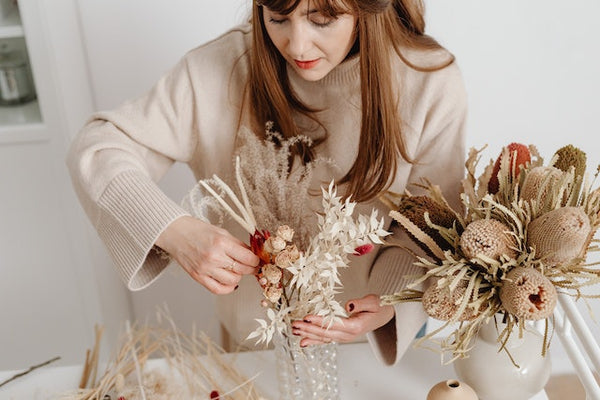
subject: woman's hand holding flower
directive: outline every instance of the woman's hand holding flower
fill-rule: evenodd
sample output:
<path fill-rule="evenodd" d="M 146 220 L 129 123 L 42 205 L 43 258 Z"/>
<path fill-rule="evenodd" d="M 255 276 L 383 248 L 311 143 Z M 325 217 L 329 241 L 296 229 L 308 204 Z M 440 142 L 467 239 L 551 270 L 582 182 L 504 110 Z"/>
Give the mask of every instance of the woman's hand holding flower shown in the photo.
<path fill-rule="evenodd" d="M 292 324 L 292 334 L 303 337 L 300 344 L 303 347 L 311 345 L 335 342 L 341 343 L 353 341 L 362 335 L 375 330 L 389 322 L 394 316 L 394 310 L 393 306 L 380 306 L 380 297 L 374 294 L 370 294 L 362 298 L 351 300 L 347 302 L 345 307 L 349 316 L 346 318 L 342 318 L 342 323 L 334 323 L 329 329 L 322 327 L 323 321 L 322 317 L 311 315 L 306 316 L 302 321 L 294 321 Z"/>

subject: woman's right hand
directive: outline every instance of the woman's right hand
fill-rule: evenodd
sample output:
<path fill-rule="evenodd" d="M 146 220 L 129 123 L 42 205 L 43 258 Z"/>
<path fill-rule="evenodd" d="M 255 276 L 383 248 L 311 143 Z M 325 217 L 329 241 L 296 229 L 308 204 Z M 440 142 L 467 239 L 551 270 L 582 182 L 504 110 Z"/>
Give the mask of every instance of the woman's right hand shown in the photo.
<path fill-rule="evenodd" d="M 190 216 L 183 216 L 172 222 L 157 239 L 156 245 L 171 255 L 193 279 L 201 284 L 211 292 L 217 294 L 227 294 L 236 289 L 243 274 L 256 274 L 259 259 L 244 243 L 225 230 Z"/>

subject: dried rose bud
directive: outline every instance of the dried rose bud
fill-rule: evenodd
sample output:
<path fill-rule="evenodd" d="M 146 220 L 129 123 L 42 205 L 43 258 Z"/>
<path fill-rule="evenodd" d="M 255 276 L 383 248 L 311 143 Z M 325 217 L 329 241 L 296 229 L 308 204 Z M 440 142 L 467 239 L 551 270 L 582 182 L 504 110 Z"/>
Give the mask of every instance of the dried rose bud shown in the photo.
<path fill-rule="evenodd" d="M 292 261 L 292 256 L 291 258 L 289 251 L 288 253 L 287 249 L 278 253 L 275 258 L 275 264 L 280 268 L 287 268 L 291 265 Z"/>
<path fill-rule="evenodd" d="M 290 256 L 290 260 L 293 262 L 297 261 L 300 257 L 300 252 L 296 246 L 296 245 L 291 244 L 293 245 L 290 245 L 286 246 L 286 251 L 289 255 Z"/>
<path fill-rule="evenodd" d="M 357 247 L 354 249 L 355 253 L 354 254 L 358 256 L 361 256 L 369 253 L 374 249 L 374 245 L 370 243 L 368 243 Z"/>
<path fill-rule="evenodd" d="M 263 293 L 266 298 L 273 303 L 274 303 L 278 302 L 282 295 L 284 289 L 273 286 L 270 286 L 265 289 L 264 293 Z"/>
<path fill-rule="evenodd" d="M 272 236 L 265 241 L 265 249 L 271 253 L 275 254 L 276 253 L 280 252 L 281 250 L 285 249 L 286 245 L 286 242 L 280 237 L 276 236 Z"/>
<path fill-rule="evenodd" d="M 220 397 L 220 395 L 218 391 L 214 390 L 210 393 L 210 396 L 209 396 L 211 400 L 219 399 Z"/>
<path fill-rule="evenodd" d="M 282 270 L 276 266 L 272 264 L 268 264 L 262 267 L 263 277 L 271 284 L 275 284 L 279 283 L 282 277 Z"/>
<path fill-rule="evenodd" d="M 293 238 L 294 234 L 294 230 L 288 226 L 287 225 L 283 225 L 278 227 L 276 234 L 278 236 L 287 242 L 291 242 Z"/>

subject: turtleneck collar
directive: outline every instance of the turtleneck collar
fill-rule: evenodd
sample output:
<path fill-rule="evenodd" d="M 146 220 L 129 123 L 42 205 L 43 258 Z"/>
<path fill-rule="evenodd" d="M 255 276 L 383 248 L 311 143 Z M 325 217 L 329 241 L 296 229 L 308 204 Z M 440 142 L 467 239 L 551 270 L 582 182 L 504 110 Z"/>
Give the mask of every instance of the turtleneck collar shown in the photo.
<path fill-rule="evenodd" d="M 313 90 L 317 88 L 321 90 L 331 87 L 338 90 L 344 90 L 341 88 L 353 88 L 355 84 L 359 85 L 360 73 L 360 59 L 358 55 L 353 55 L 334 68 L 331 72 L 321 79 L 317 81 L 307 81 L 300 77 L 291 66 L 287 66 L 288 75 L 293 88 L 301 92 L 304 90 Z"/>

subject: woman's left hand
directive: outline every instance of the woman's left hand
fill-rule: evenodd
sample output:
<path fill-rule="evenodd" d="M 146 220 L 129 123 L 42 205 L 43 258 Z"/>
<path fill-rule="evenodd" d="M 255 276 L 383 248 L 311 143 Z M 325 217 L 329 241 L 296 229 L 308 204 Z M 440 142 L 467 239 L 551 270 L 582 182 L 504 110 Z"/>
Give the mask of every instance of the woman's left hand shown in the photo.
<path fill-rule="evenodd" d="M 300 344 L 303 347 L 310 345 L 334 342 L 340 343 L 353 341 L 360 336 L 366 333 L 374 330 L 384 325 L 394 317 L 394 310 L 393 306 L 380 306 L 380 297 L 374 294 L 370 294 L 362 298 L 348 301 L 345 308 L 349 315 L 347 318 L 342 318 L 342 323 L 335 323 L 328 329 L 322 326 L 323 318 L 318 316 L 308 315 L 302 320 L 292 322 L 292 334 L 303 337 Z"/>

